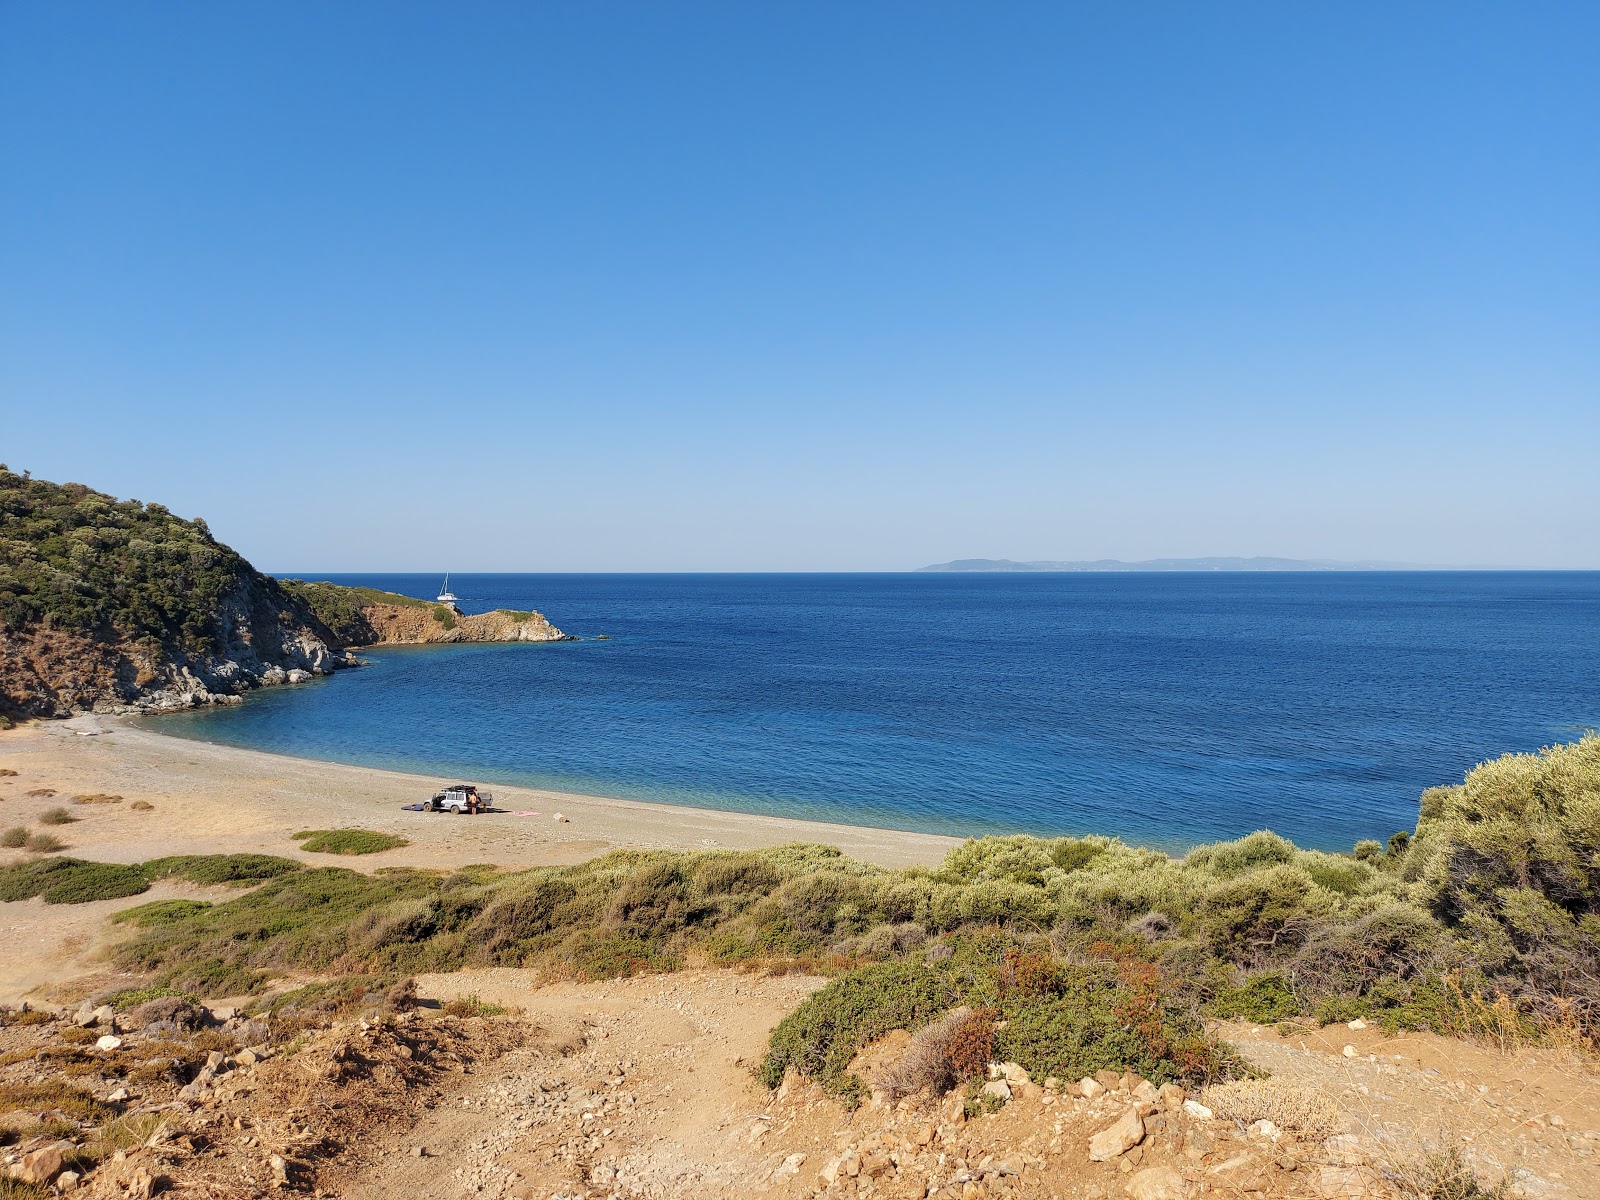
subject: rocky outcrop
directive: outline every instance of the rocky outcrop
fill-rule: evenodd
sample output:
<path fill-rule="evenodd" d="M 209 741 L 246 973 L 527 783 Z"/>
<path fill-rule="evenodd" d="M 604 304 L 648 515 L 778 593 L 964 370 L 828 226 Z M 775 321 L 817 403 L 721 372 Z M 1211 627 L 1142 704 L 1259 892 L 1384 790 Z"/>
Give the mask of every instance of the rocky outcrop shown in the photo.
<path fill-rule="evenodd" d="M 114 498 L 77 483 L 56 484 L 0 467 L 0 727 L 18 718 L 150 712 L 238 702 L 252 688 L 307 680 L 359 662 L 347 647 L 376 644 L 563 640 L 566 636 L 535 612 L 499 612 L 467 617 L 448 607 L 379 591 L 271 578 L 212 536 L 204 521 L 180 518 L 161 505 Z"/>
<path fill-rule="evenodd" d="M 441 605 L 421 607 L 384 604 L 363 606 L 362 613 L 372 634 L 369 645 L 480 642 L 542 642 L 574 640 L 553 625 L 540 613 L 497 610 L 482 614 L 467 615 Z"/>
<path fill-rule="evenodd" d="M 132 636 L 115 629 L 86 630 L 61 628 L 48 620 L 20 630 L 0 629 L 0 712 L 13 717 L 64 717 L 80 712 L 119 714 L 166 711 L 239 701 L 245 693 L 260 686 L 305 681 L 357 662 L 304 604 L 282 592 L 269 577 L 251 573 L 242 575 L 222 600 L 212 636 L 197 644 L 180 637 Z"/>

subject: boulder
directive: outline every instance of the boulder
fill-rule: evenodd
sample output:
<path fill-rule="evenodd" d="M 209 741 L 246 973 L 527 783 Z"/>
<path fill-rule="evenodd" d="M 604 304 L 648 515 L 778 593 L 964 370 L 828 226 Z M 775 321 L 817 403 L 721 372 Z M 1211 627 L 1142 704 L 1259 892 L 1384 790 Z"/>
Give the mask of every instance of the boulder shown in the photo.
<path fill-rule="evenodd" d="M 1005 1079 L 995 1079 L 987 1082 L 983 1088 L 983 1093 L 1003 1101 L 1009 1101 L 1012 1097 L 1012 1089 Z"/>
<path fill-rule="evenodd" d="M 1091 1161 L 1104 1162 L 1121 1156 L 1143 1141 L 1145 1134 L 1144 1118 L 1136 1106 L 1130 1106 L 1112 1125 L 1091 1137 L 1089 1144 L 1089 1156 Z"/>
<path fill-rule="evenodd" d="M 1214 1110 L 1193 1099 L 1182 1102 L 1182 1112 L 1194 1119 L 1202 1121 L 1209 1121 L 1215 1118 Z"/>
<path fill-rule="evenodd" d="M 100 1037 L 96 1042 L 96 1047 L 103 1051 L 110 1051 L 119 1049 L 123 1044 L 123 1039 L 114 1035 L 108 1034 Z"/>
<path fill-rule="evenodd" d="M 1187 1091 L 1181 1086 L 1171 1082 L 1161 1085 L 1158 1094 L 1160 1103 L 1171 1110 L 1181 1107 L 1187 1099 Z"/>
<path fill-rule="evenodd" d="M 1158 1089 L 1148 1081 L 1141 1079 L 1129 1089 L 1135 1100 L 1146 1103 L 1156 1103 L 1160 1097 Z"/>
<path fill-rule="evenodd" d="M 1031 1079 L 1027 1071 L 1017 1063 L 1008 1062 L 999 1064 L 999 1077 L 1004 1079 L 1009 1084 L 1013 1086 L 1030 1083 Z"/>
<path fill-rule="evenodd" d="M 63 1169 L 66 1156 L 76 1151 L 77 1147 L 72 1142 L 57 1142 L 32 1151 L 24 1155 L 14 1177 L 24 1184 L 43 1185 L 50 1183 Z"/>
<path fill-rule="evenodd" d="M 1164 1166 L 1154 1166 L 1137 1171 L 1127 1180 L 1125 1188 L 1131 1200 L 1183 1200 L 1186 1194 L 1185 1182 L 1181 1174 L 1173 1168 Z"/>
<path fill-rule="evenodd" d="M 1105 1093 L 1106 1089 L 1097 1079 L 1086 1077 L 1081 1079 L 1078 1086 L 1081 1095 L 1086 1099 L 1092 1100 Z"/>

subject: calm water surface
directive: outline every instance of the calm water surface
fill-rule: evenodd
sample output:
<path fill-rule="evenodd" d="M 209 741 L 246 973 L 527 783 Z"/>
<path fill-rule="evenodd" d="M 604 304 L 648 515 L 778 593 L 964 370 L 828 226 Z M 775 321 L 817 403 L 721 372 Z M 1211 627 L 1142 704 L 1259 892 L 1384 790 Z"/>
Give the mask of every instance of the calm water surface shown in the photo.
<path fill-rule="evenodd" d="M 1414 825 L 1418 794 L 1487 757 L 1568 739 L 1600 723 L 1600 573 L 1386 573 L 1382 574 L 1012 575 L 452 575 L 466 611 L 533 607 L 585 641 L 567 644 L 398 648 L 368 652 L 371 666 L 299 687 L 266 690 L 235 708 L 151 719 L 162 732 L 320 759 L 588 793 L 936 832 L 1103 833 L 1173 849 L 1269 826 L 1303 845 L 1337 850 Z M 332 579 L 432 598 L 438 576 L 346 575 Z"/>

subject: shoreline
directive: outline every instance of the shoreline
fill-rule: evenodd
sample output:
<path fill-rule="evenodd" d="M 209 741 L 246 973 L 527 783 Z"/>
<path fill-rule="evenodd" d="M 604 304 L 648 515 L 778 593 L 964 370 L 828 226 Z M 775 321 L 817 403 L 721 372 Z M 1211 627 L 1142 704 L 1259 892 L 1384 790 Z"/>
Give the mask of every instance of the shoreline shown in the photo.
<path fill-rule="evenodd" d="M 796 841 L 823 842 L 852 857 L 883 866 L 935 865 L 964 838 L 489 783 L 501 812 L 472 818 L 402 811 L 401 805 L 424 799 L 449 780 L 414 773 L 337 763 L 162 734 L 120 716 L 87 715 L 59 721 L 36 721 L 0 734 L 0 764 L 19 773 L 0 780 L 0 825 L 30 823 L 42 810 L 64 803 L 78 821 L 56 830 L 68 844 L 67 855 L 131 863 L 173 853 L 269 852 L 314 863 L 369 869 L 391 865 L 449 868 L 484 862 L 509 867 L 571 864 L 618 849 L 752 849 Z M 300 829 L 354 825 L 408 837 L 412 845 L 377 855 L 351 857 L 304 854 L 290 836 Z M 122 803 L 71 805 L 74 794 L 120 794 Z M 56 797 L 27 797 L 27 790 L 54 788 Z M 154 805 L 152 812 L 132 812 L 136 799 Z"/>

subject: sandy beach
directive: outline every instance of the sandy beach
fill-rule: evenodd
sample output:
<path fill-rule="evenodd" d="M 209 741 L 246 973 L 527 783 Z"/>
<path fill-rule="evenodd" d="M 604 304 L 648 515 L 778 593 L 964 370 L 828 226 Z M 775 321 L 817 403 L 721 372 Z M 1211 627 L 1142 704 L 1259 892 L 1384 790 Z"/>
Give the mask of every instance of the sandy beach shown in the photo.
<path fill-rule="evenodd" d="M 73 855 L 96 860 L 134 862 L 175 853 L 262 852 L 367 868 L 400 864 L 435 867 L 488 863 L 509 867 L 572 863 L 615 849 L 755 848 L 800 840 L 835 845 L 848 855 L 885 866 L 937 863 L 959 840 L 947 837 L 492 785 L 498 807 L 511 811 L 470 818 L 402 811 L 452 780 L 302 759 L 165 736 L 121 718 L 91 717 L 36 723 L 0 734 L 0 768 L 18 772 L 0 779 L 0 827 L 33 823 L 45 809 L 65 803 L 78 822 L 58 829 Z M 290 835 L 301 829 L 356 827 L 403 835 L 412 846 L 358 859 L 301 854 Z M 74 795 L 121 795 L 119 803 L 71 804 Z M 40 789 L 52 789 L 55 796 L 29 796 Z M 154 808 L 135 812 L 140 799 Z M 18 852 L 0 851 L 8 862 Z"/>
<path fill-rule="evenodd" d="M 0 769 L 17 773 L 0 777 L 0 827 L 38 827 L 45 810 L 63 805 L 77 820 L 50 830 L 67 844 L 63 853 L 96 861 L 138 862 L 173 854 L 260 852 L 364 870 L 400 865 L 439 868 L 488 863 L 510 868 L 573 863 L 616 849 L 739 849 L 806 841 L 833 844 L 851 856 L 886 866 L 936 863 L 959 841 L 947 837 L 558 793 L 494 785 L 498 806 L 512 811 L 472 817 L 402 811 L 401 805 L 423 799 L 449 780 L 314 761 L 169 737 L 119 718 L 88 716 L 0 731 Z M 47 906 L 37 899 L 0 905 L 0 1003 L 40 996 L 100 970 L 96 952 L 118 931 L 103 919 L 127 906 L 176 895 L 223 899 L 229 891 L 166 880 L 139 897 L 68 906 Z M 291 837 L 298 830 L 357 827 L 402 835 L 412 844 L 382 853 L 355 857 L 305 853 Z M 73 804 L 78 795 L 118 795 L 117 802 Z M 0 866 L 30 857 L 20 850 L 0 849 Z"/>

